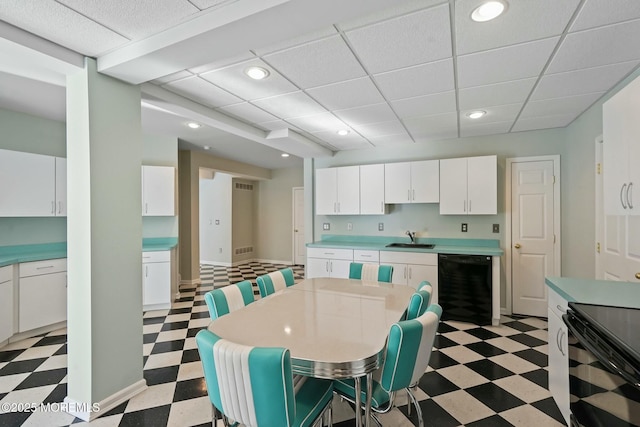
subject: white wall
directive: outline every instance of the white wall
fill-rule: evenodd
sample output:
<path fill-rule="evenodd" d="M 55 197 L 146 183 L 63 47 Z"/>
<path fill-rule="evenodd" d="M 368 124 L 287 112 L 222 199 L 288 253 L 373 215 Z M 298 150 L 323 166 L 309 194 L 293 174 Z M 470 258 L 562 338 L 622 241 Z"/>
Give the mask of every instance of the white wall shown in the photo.
<path fill-rule="evenodd" d="M 199 211 L 200 225 L 199 230 L 200 262 L 230 265 L 232 261 L 231 249 L 232 211 L 232 194 L 231 189 L 232 177 L 228 174 L 218 172 L 211 174 L 212 178 L 204 178 L 199 180 Z"/>

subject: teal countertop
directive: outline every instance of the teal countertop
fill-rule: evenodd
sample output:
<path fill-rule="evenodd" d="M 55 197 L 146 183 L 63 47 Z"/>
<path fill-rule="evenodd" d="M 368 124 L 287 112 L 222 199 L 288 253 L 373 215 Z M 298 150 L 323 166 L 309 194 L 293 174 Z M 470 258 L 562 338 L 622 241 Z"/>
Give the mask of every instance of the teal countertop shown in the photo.
<path fill-rule="evenodd" d="M 67 258 L 67 246 L 66 242 L 58 242 L 54 243 L 8 246 L 0 246 L 0 267 L 18 263 L 63 258 Z M 169 250 L 177 246 L 178 238 L 144 238 L 142 246 L 142 251 L 160 251 Z"/>
<path fill-rule="evenodd" d="M 417 238 L 416 242 L 436 245 L 433 249 L 411 248 L 394 248 L 386 247 L 387 244 L 396 242 L 401 243 L 410 243 L 409 237 L 377 236 L 322 235 L 322 240 L 307 244 L 307 247 L 328 248 L 338 248 L 362 250 L 379 250 L 390 251 L 432 253 L 476 255 L 501 256 L 505 253 L 499 246 L 499 240 L 495 239 L 459 239 L 437 238 Z"/>
<path fill-rule="evenodd" d="M 559 294 L 568 301 L 592 304 L 597 304 L 624 307 L 640 308 L 640 284 L 631 282 L 624 282 L 558 277 L 549 277 L 544 280 L 548 286 Z"/>

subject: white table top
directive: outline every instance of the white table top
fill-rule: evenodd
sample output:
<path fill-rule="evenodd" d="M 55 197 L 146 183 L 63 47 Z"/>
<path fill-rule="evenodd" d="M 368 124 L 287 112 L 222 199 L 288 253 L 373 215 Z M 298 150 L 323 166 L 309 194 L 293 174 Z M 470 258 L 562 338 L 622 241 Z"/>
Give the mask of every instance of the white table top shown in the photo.
<path fill-rule="evenodd" d="M 415 289 L 408 286 L 348 279 L 326 278 L 308 279 L 215 320 L 207 328 L 219 336 L 244 345 L 282 347 L 290 349 L 293 373 L 322 378 L 336 378 L 360 376 L 377 369 L 391 325 L 401 318 Z"/>

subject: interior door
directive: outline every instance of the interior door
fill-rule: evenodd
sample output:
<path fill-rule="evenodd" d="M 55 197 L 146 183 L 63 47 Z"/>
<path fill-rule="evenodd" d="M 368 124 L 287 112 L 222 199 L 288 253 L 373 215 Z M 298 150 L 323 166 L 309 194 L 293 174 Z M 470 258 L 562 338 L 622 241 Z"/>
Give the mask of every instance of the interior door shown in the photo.
<path fill-rule="evenodd" d="M 512 312 L 517 314 L 547 317 L 547 288 L 545 284 L 545 277 L 555 275 L 554 256 L 555 242 L 554 229 L 554 162 L 550 160 L 513 162 L 511 172 L 512 194 L 511 202 L 512 220 L 511 252 L 512 268 Z"/>
<path fill-rule="evenodd" d="M 293 189 L 293 238 L 294 246 L 293 250 L 294 254 L 294 264 L 299 265 L 305 264 L 306 254 L 304 220 L 304 187 L 298 187 Z"/>

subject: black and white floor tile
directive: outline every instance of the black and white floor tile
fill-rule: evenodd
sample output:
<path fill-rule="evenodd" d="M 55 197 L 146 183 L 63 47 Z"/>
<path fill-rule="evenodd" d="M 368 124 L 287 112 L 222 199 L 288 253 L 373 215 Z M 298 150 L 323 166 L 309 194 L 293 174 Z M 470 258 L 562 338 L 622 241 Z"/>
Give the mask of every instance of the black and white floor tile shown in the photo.
<path fill-rule="evenodd" d="M 544 319 L 503 317 L 501 325 L 480 327 L 469 323 L 446 321 L 441 323 L 430 365 L 415 390 L 426 426 L 526 426 L 563 426 L 562 418 L 548 391 L 547 354 L 547 323 Z M 153 311 L 144 313 L 144 375 L 149 389 L 88 423 L 62 412 L 0 413 L 0 426 L 79 426 L 87 424 L 99 427 L 122 426 L 211 426 L 211 409 L 194 338 L 195 334 L 210 322 L 203 294 L 212 289 L 247 279 L 255 283 L 256 276 L 285 267 L 277 264 L 252 263 L 232 268 L 202 266 L 202 285 L 181 288 L 181 300 L 174 302 L 171 310 Z M 5 403 L 60 403 L 66 395 L 66 330 L 61 330 L 10 344 L 0 349 L 0 408 Z M 385 426 L 400 427 L 417 425 L 415 410 L 407 411 L 406 396 L 398 396 L 398 407 L 380 417 Z M 348 404 L 336 398 L 334 402 L 334 426 L 339 427 L 354 426 L 353 412 Z M 294 267 L 296 278 L 301 280 L 305 272 L 301 267 Z"/>

